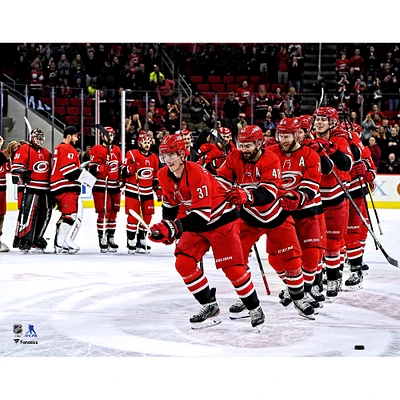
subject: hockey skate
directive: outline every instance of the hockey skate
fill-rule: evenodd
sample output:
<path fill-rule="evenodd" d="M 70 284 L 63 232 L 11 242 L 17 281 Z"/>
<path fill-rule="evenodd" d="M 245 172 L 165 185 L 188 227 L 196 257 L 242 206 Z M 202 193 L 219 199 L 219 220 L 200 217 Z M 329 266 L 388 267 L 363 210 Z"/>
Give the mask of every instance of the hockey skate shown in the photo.
<path fill-rule="evenodd" d="M 215 295 L 216 289 L 212 288 L 210 291 L 210 296 L 209 303 L 203 304 L 199 312 L 191 317 L 190 320 L 192 329 L 200 329 L 208 327 L 222 323 L 217 317 L 220 313 L 219 307 L 216 301 Z"/>
<path fill-rule="evenodd" d="M 250 312 L 246 307 L 240 298 L 230 307 L 229 311 L 230 313 L 230 319 L 234 319 L 247 318 L 251 316 Z"/>
<path fill-rule="evenodd" d="M 321 304 L 312 297 L 311 293 L 307 292 L 305 292 L 304 295 L 305 300 L 314 308 L 314 314 L 317 315 L 319 314 L 319 309 L 324 307 L 323 306 L 322 304 Z"/>
<path fill-rule="evenodd" d="M 35 240 L 34 241 L 32 245 L 32 249 L 39 253 L 44 253 L 46 248 L 47 248 L 47 242 L 43 237 Z"/>
<path fill-rule="evenodd" d="M 319 286 L 317 285 L 313 285 L 310 293 L 314 300 L 318 302 L 322 302 L 325 301 L 325 297 L 321 291 Z"/>
<path fill-rule="evenodd" d="M 145 231 L 139 230 L 137 234 L 136 253 L 145 254 L 151 253 L 150 252 L 151 248 L 148 244 L 147 246 L 146 238 L 145 234 L 146 235 Z"/>
<path fill-rule="evenodd" d="M 285 288 L 285 289 L 281 291 L 279 295 L 280 303 L 285 307 L 289 306 L 292 302 L 292 298 L 290 296 L 289 292 L 287 288 Z"/>
<path fill-rule="evenodd" d="M 352 271 L 350 276 L 345 282 L 345 286 L 348 291 L 358 290 L 363 288 L 363 277 L 362 273 L 361 268 L 360 269 L 356 271 Z"/>
<path fill-rule="evenodd" d="M 368 275 L 369 267 L 367 264 L 363 263 L 361 267 L 361 268 L 363 275 Z"/>
<path fill-rule="evenodd" d="M 255 327 L 258 332 L 262 332 L 261 331 L 265 325 L 264 326 L 265 317 L 264 313 L 260 305 L 258 307 L 254 309 L 249 311 L 251 318 L 251 324 L 254 329 Z"/>
<path fill-rule="evenodd" d="M 116 250 L 120 247 L 115 243 L 114 238 L 114 236 L 109 234 L 107 235 L 108 251 L 108 252 L 115 253 L 118 251 Z"/>
<path fill-rule="evenodd" d="M 127 239 L 127 242 L 128 254 L 135 254 L 136 252 L 135 240 L 133 239 L 134 240 Z"/>
<path fill-rule="evenodd" d="M 312 305 L 307 301 L 306 297 L 301 298 L 303 299 L 297 300 L 293 300 L 293 303 L 294 307 L 300 316 L 307 319 L 314 320 L 315 320 L 314 313 L 315 315 L 315 311 Z"/>
<path fill-rule="evenodd" d="M 101 253 L 106 253 L 108 250 L 108 244 L 107 237 L 101 237 L 103 236 L 99 237 L 99 245 Z"/>
<path fill-rule="evenodd" d="M 32 243 L 30 240 L 26 239 L 21 239 L 19 242 L 19 248 L 23 254 L 25 254 L 29 253 L 30 249 L 31 249 Z"/>
<path fill-rule="evenodd" d="M 328 280 L 327 282 L 327 286 L 326 295 L 332 302 L 337 296 L 339 291 L 341 291 L 341 288 L 342 278 L 338 278 L 340 279 L 332 280 Z"/>
<path fill-rule="evenodd" d="M 9 251 L 9 247 L 4 243 L 0 240 L 0 252 L 7 252 Z"/>

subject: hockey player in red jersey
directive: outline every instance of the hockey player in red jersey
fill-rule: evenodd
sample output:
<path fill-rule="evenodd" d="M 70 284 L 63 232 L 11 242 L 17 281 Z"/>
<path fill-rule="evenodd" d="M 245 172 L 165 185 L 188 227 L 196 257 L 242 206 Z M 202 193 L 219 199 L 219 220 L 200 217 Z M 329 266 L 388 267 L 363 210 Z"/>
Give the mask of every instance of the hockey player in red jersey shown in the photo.
<path fill-rule="evenodd" d="M 314 284 L 321 253 L 321 235 L 317 215 L 323 213 L 322 203 L 319 188 L 321 173 L 320 159 L 318 153 L 306 146 L 302 147 L 298 140 L 301 127 L 299 119 L 293 118 L 283 118 L 277 126 L 276 135 L 279 145 L 271 146 L 267 149 L 276 154 L 280 160 L 282 177 L 282 184 L 281 191 L 283 196 L 280 202 L 281 207 L 286 211 L 290 212 L 295 222 L 295 227 L 302 252 L 302 265 L 304 280 L 304 287 L 305 297 L 314 308 L 320 308 L 320 302 L 325 300 L 324 296 L 320 294 L 319 287 Z M 269 261 L 275 270 L 282 270 L 277 255 L 269 251 Z M 282 304 L 286 306 L 291 300 L 286 288 L 280 295 Z M 269 238 L 267 238 L 267 249 L 272 246 L 268 246 Z"/>
<path fill-rule="evenodd" d="M 11 141 L 3 151 L 1 151 L 1 148 L 3 144 L 3 140 L 2 136 L 0 136 L 0 252 L 8 252 L 9 248 L 1 239 L 3 226 L 4 222 L 4 218 L 6 213 L 6 174 L 10 171 L 11 167 L 10 161 L 9 161 L 18 149 L 18 143 L 15 141 Z"/>
<path fill-rule="evenodd" d="M 332 169 L 336 173 L 340 180 L 346 185 L 349 178 L 348 172 L 350 171 L 353 164 L 353 156 L 348 142 L 343 136 L 343 130 L 337 126 L 338 122 L 338 113 L 333 107 L 320 107 L 313 113 L 313 125 L 315 130 L 316 138 L 311 147 L 316 145 L 316 149 L 320 154 L 329 156 L 321 160 L 322 175 L 321 180 L 320 189 L 324 210 L 326 226 L 326 235 L 327 239 L 325 257 L 327 272 L 327 288 L 326 295 L 331 298 L 336 297 L 341 288 L 342 278 L 342 272 L 340 268 L 340 251 L 341 247 L 347 227 L 348 204 L 346 196 L 337 180 L 332 172 Z"/>
<path fill-rule="evenodd" d="M 218 179 L 226 188 L 229 192 L 228 199 L 231 203 L 240 207 L 240 237 L 244 257 L 247 265 L 250 250 L 263 234 L 267 234 L 270 244 L 272 254 L 277 254 L 279 268 L 276 272 L 287 286 L 295 308 L 300 315 L 307 318 L 313 319 L 314 309 L 304 296 L 304 279 L 302 270 L 301 249 L 296 234 L 293 218 L 282 207 L 278 191 L 282 184 L 281 173 L 281 166 L 277 155 L 263 149 L 263 131 L 257 126 L 249 125 L 242 128 L 237 136 L 240 144 L 240 151 L 235 151 L 228 156 L 225 162 L 218 170 Z M 243 315 L 244 307 L 238 302 L 231 307 L 232 317 Z M 300 202 L 302 198 L 298 196 L 296 201 Z"/>
<path fill-rule="evenodd" d="M 74 240 L 79 230 L 82 218 L 83 209 L 79 196 L 81 192 L 81 183 L 85 183 L 87 186 L 92 187 L 96 178 L 84 169 L 80 168 L 80 162 L 78 153 L 74 146 L 79 138 L 79 131 L 73 126 L 68 126 L 63 133 L 63 142 L 55 147 L 52 163 L 52 171 L 50 181 L 50 191 L 61 214 L 60 218 L 56 225 L 56 233 L 54 241 L 54 248 L 55 253 L 66 253 L 73 254 L 79 251 L 79 247 L 75 244 Z"/>
<path fill-rule="evenodd" d="M 368 192 L 367 184 L 372 184 L 375 178 L 375 166 L 371 158 L 369 149 L 363 145 L 360 139 L 362 129 L 359 125 L 342 123 L 342 128 L 348 131 L 349 136 L 353 151 L 354 163 L 350 173 L 349 193 L 361 213 L 368 222 L 367 206 L 365 197 Z M 367 270 L 368 266 L 363 263 L 363 252 L 368 231 L 366 227 L 350 202 L 349 205 L 349 218 L 347 230 L 345 238 L 346 251 L 351 271 Z M 348 286 L 352 289 L 357 289 L 362 288 L 362 280 L 354 286 Z M 356 159 L 354 147 L 358 149 L 358 158 Z"/>
<path fill-rule="evenodd" d="M 194 329 L 219 323 L 215 318 L 220 312 L 215 296 L 216 288 L 210 289 L 207 278 L 198 264 L 203 256 L 211 247 L 214 255 L 216 267 L 222 270 L 234 287 L 238 295 L 250 311 L 252 327 L 260 327 L 264 322 L 264 315 L 253 283 L 250 274 L 246 270 L 240 244 L 238 220 L 238 212 L 235 205 L 230 204 L 227 200 L 227 195 L 226 191 L 209 172 L 197 164 L 186 160 L 185 145 L 181 134 L 175 134 L 164 137 L 159 147 L 159 151 L 161 162 L 168 164 L 159 170 L 158 176 L 160 185 L 162 189 L 162 222 L 152 225 L 150 240 L 167 244 L 172 244 L 175 239 L 179 239 L 175 252 L 176 259 L 175 266 L 178 272 L 182 277 L 188 289 L 202 306 L 199 312 L 191 317 L 190 321 Z M 188 215 L 182 218 L 176 219 L 180 203 L 190 207 Z M 221 243 L 226 243 L 226 237 L 229 237 L 228 245 L 221 246 Z"/>
<path fill-rule="evenodd" d="M 18 185 L 18 201 L 19 213 L 15 237 L 13 247 L 18 248 L 24 253 L 28 252 L 32 247 L 42 251 L 46 249 L 47 243 L 43 236 L 46 230 L 51 217 L 52 207 L 50 200 L 50 192 L 51 154 L 43 145 L 45 138 L 44 133 L 39 129 L 34 129 L 30 132 L 29 139 L 29 143 L 22 144 L 15 153 L 11 169 L 13 179 L 13 183 Z"/>
<path fill-rule="evenodd" d="M 119 246 L 114 242 L 114 237 L 116 226 L 116 220 L 117 214 L 120 209 L 120 167 L 122 163 L 122 157 L 120 148 L 113 143 L 115 132 L 112 127 L 105 127 L 109 135 L 109 141 L 105 134 L 101 133 L 100 137 L 102 143 L 91 148 L 90 157 L 89 172 L 97 178 L 92 190 L 95 206 L 95 210 L 98 215 L 97 220 L 97 229 L 99 240 L 100 251 L 103 253 L 110 252 L 116 252 Z M 107 190 L 107 198 L 104 196 Z"/>
<path fill-rule="evenodd" d="M 319 292 L 322 293 L 324 289 L 323 288 L 323 279 L 322 275 L 323 267 L 323 258 L 325 253 L 326 245 L 326 229 L 325 218 L 322 207 L 320 211 L 316 215 L 316 219 L 318 220 L 321 236 L 320 251 L 319 258 L 319 262 L 317 268 L 314 287 L 313 291 L 315 292 L 315 286 L 319 287 Z M 307 137 L 308 137 L 312 122 L 313 118 L 311 115 L 302 115 L 298 117 L 300 124 L 300 129 L 297 141 L 302 145 L 304 140 L 311 142 Z M 323 168 L 329 172 L 332 165 L 334 164 L 328 159 L 327 155 L 321 152 L 321 148 L 317 142 L 313 142 L 313 144 L 320 152 L 319 154 L 321 161 L 321 173 Z"/>
<path fill-rule="evenodd" d="M 149 226 L 154 212 L 154 191 L 158 200 L 161 201 L 161 189 L 158 184 L 157 174 L 159 167 L 159 161 L 157 156 L 150 151 L 153 138 L 143 131 L 139 136 L 138 141 L 139 150 L 131 150 L 127 153 L 122 170 L 122 175 L 125 182 L 125 211 L 127 215 L 127 246 L 129 254 L 148 252 L 152 248 L 146 244 L 146 232 L 144 227 L 138 225 L 137 219 L 130 214 L 129 212 L 130 208 L 140 215 L 141 214 L 144 221 Z"/>

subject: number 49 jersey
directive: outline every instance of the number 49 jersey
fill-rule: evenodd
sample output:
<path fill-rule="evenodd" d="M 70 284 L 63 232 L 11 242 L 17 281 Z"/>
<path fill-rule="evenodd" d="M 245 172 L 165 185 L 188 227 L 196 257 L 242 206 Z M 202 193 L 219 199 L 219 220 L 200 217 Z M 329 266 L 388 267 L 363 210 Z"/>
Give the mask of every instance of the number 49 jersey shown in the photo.
<path fill-rule="evenodd" d="M 308 199 L 301 209 L 297 210 L 292 213 L 294 217 L 302 219 L 309 216 L 322 214 L 323 210 L 320 192 L 319 188 L 321 179 L 321 168 L 320 157 L 315 151 L 308 147 L 301 147 L 296 151 L 288 153 L 283 152 L 278 144 L 268 147 L 268 151 L 275 153 L 279 158 L 282 170 L 282 184 L 281 189 L 286 190 L 296 190 L 304 192 Z"/>

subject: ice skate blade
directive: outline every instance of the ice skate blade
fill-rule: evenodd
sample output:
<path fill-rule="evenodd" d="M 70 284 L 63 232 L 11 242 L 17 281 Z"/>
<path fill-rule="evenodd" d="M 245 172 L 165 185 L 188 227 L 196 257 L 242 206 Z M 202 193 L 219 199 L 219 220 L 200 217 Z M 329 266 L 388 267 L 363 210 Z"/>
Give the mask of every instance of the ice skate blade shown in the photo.
<path fill-rule="evenodd" d="M 246 309 L 238 313 L 234 313 L 230 312 L 230 319 L 234 320 L 237 319 L 249 318 L 250 317 L 250 313 L 249 310 Z"/>
<path fill-rule="evenodd" d="M 299 316 L 303 318 L 304 319 L 311 320 L 315 320 L 315 315 L 316 315 L 314 311 L 314 313 L 310 315 L 306 315 L 301 312 L 300 312 L 297 310 L 296 310 Z"/>
<path fill-rule="evenodd" d="M 137 252 L 134 250 L 128 250 L 127 254 L 134 254 Z"/>
<path fill-rule="evenodd" d="M 264 321 L 263 323 L 258 325 L 254 327 L 252 327 L 253 332 L 257 333 L 261 333 L 263 329 L 267 326 L 266 325 Z"/>
<path fill-rule="evenodd" d="M 146 251 L 145 249 L 137 248 L 136 251 L 137 254 L 150 254 L 150 251 L 148 250 Z"/>
<path fill-rule="evenodd" d="M 363 284 L 362 283 L 352 286 L 346 286 L 346 285 L 341 289 L 345 292 L 349 292 L 356 291 L 363 289 Z"/>
<path fill-rule="evenodd" d="M 330 302 L 331 303 L 332 303 L 339 297 L 337 296 L 326 296 L 326 300 Z"/>
<path fill-rule="evenodd" d="M 222 322 L 219 318 L 213 317 L 214 318 L 210 318 L 202 322 L 198 323 L 191 323 L 191 328 L 195 330 L 202 329 L 214 326 L 219 324 Z"/>
<path fill-rule="evenodd" d="M 108 251 L 108 249 L 100 249 L 100 252 L 103 253 L 107 253 Z"/>
<path fill-rule="evenodd" d="M 117 249 L 109 248 L 108 251 L 110 253 L 116 253 L 117 251 Z"/>

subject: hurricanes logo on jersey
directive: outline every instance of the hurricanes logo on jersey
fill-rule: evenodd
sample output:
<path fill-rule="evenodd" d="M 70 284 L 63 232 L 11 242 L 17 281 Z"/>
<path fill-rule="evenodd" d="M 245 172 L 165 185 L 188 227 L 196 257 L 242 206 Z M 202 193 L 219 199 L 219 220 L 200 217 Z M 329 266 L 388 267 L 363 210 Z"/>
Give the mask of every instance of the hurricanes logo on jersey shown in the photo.
<path fill-rule="evenodd" d="M 153 169 L 151 168 L 142 168 L 137 171 L 137 173 L 139 178 L 144 179 L 153 179 Z"/>
<path fill-rule="evenodd" d="M 45 173 L 49 171 L 49 163 L 46 161 L 37 161 L 33 166 L 33 170 L 38 173 Z"/>
<path fill-rule="evenodd" d="M 118 172 L 118 161 L 112 161 L 108 163 L 110 165 L 111 169 L 110 173 L 111 171 L 111 173 Z"/>
<path fill-rule="evenodd" d="M 282 174 L 282 188 L 287 189 L 293 189 L 297 188 L 300 184 L 302 177 L 302 176 L 301 172 L 295 171 L 284 171 Z"/>

